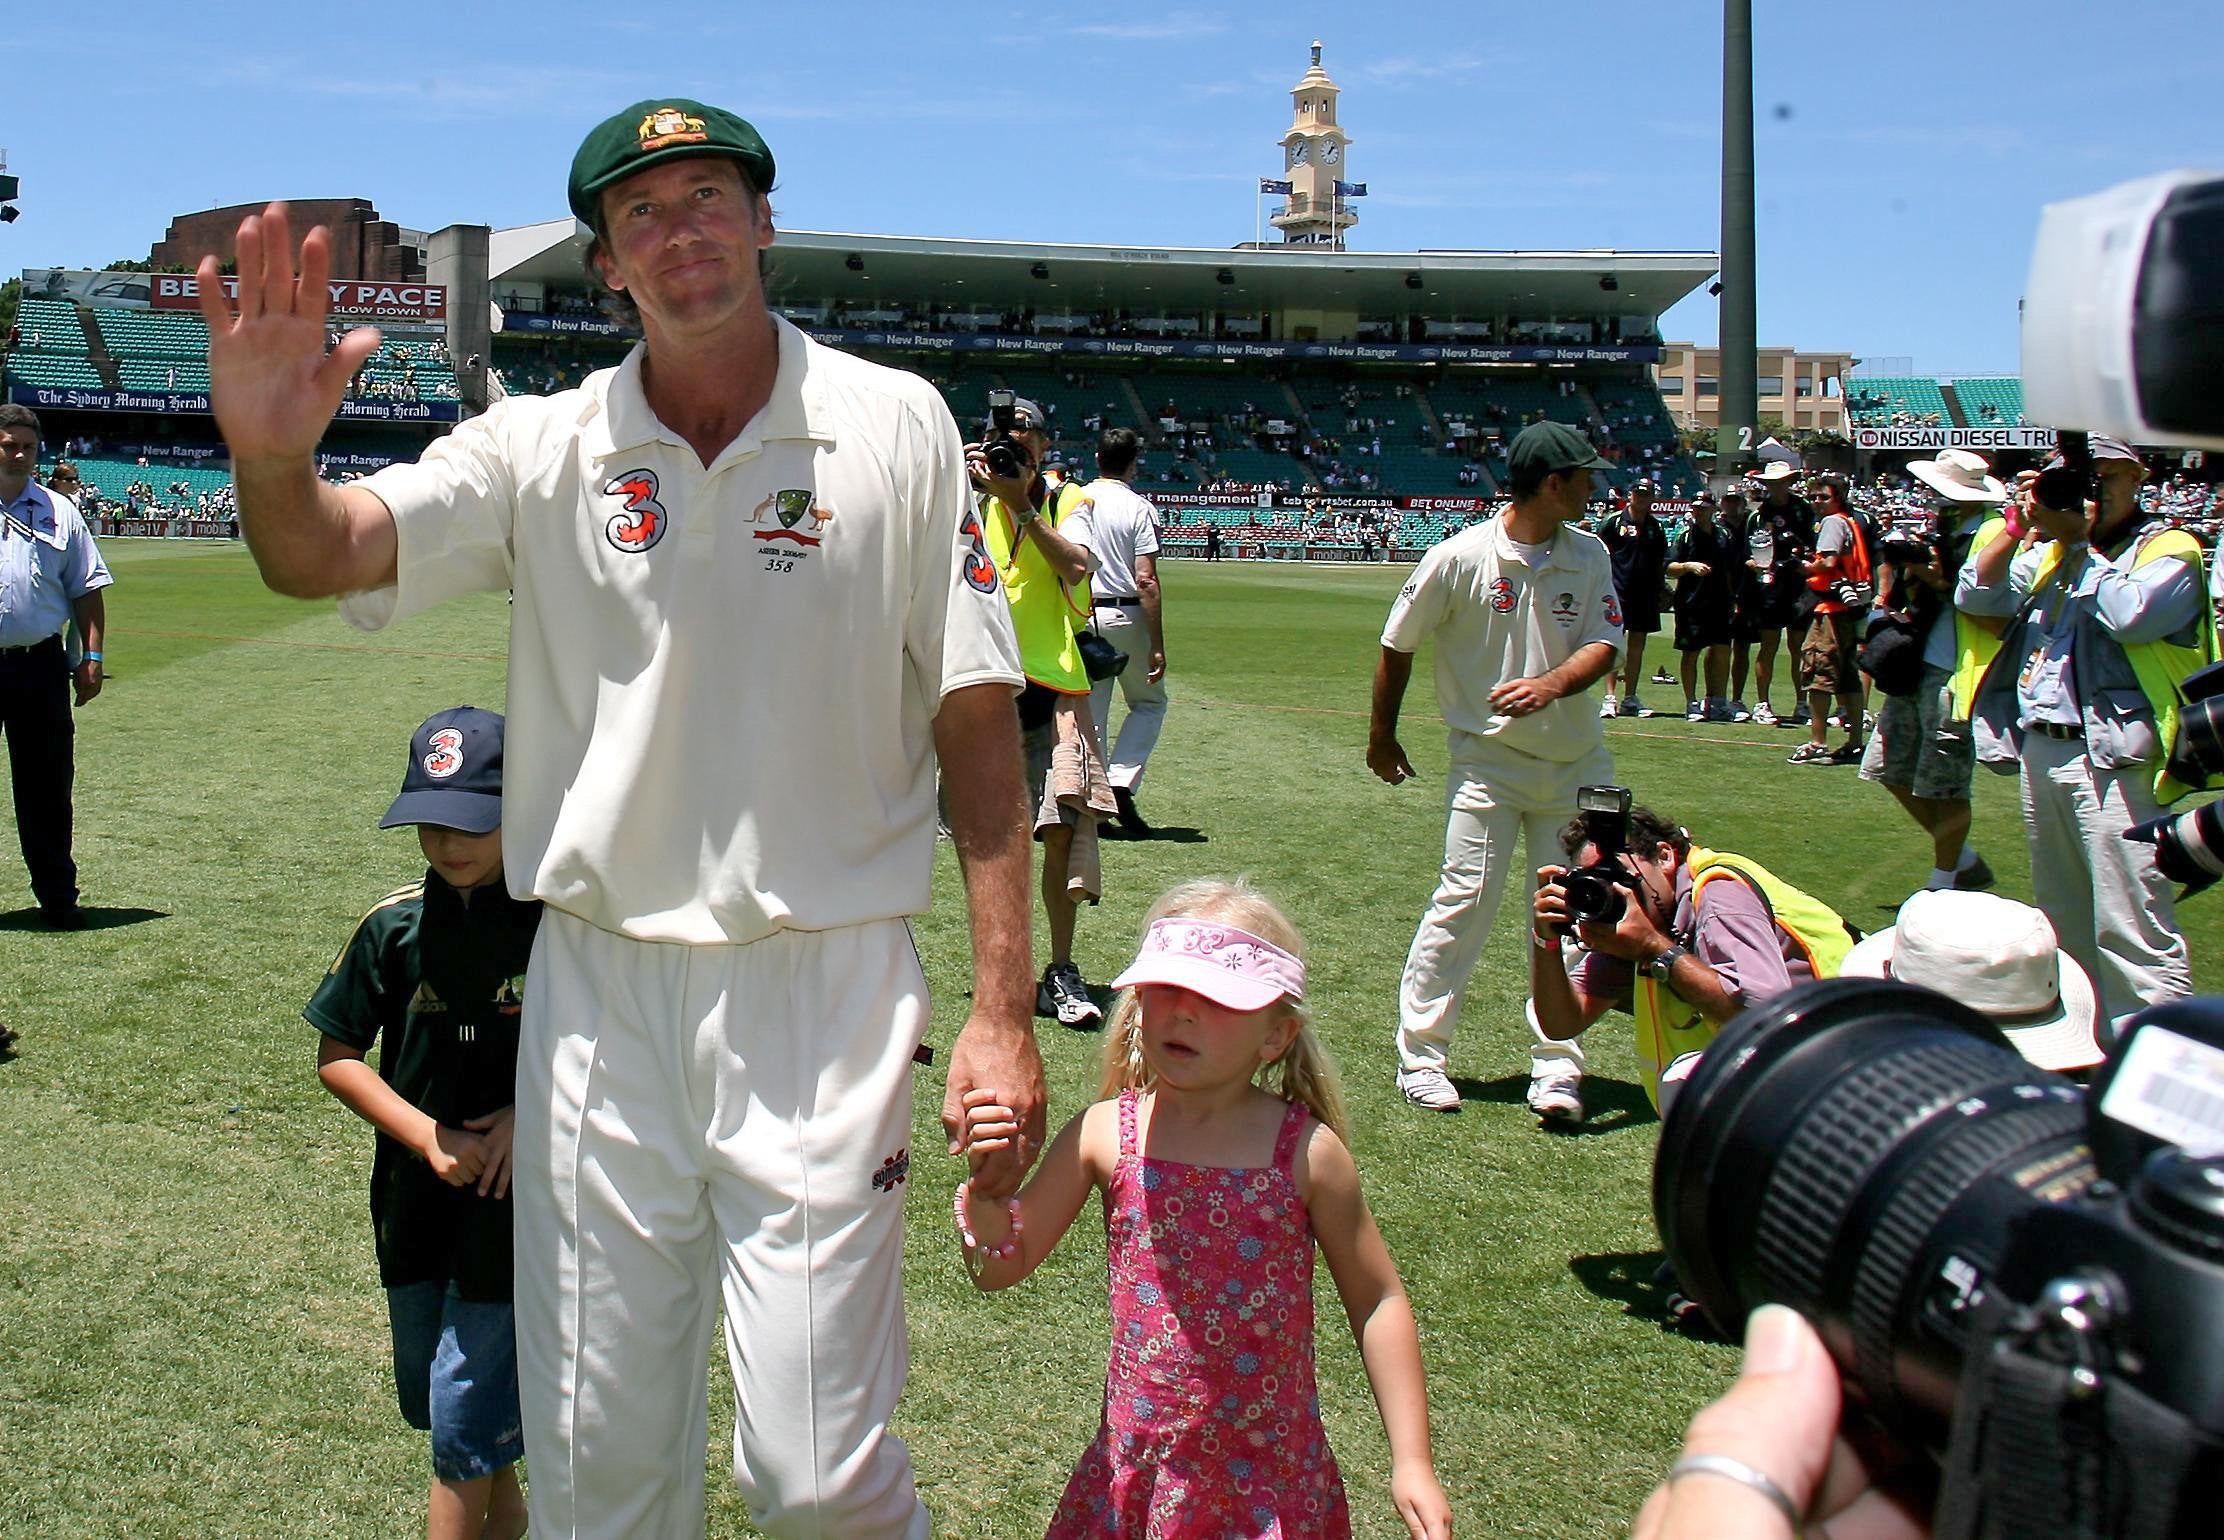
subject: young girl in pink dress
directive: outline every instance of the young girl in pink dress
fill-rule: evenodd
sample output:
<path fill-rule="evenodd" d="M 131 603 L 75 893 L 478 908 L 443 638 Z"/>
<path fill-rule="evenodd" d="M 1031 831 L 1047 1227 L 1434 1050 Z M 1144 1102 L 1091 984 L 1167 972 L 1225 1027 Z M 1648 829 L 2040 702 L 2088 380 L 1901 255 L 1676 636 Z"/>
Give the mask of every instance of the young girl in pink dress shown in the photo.
<path fill-rule="evenodd" d="M 1103 1422 L 1068 1483 L 1047 1535 L 1062 1540 L 1345 1540 L 1351 1529 L 1342 1482 L 1320 1420 L 1314 1365 L 1313 1256 L 1317 1241 L 1354 1329 L 1391 1446 L 1391 1495 L 1416 1540 L 1449 1540 L 1450 1508 L 1433 1468 L 1418 1332 L 1397 1272 L 1365 1202 L 1346 1142 L 1340 1090 L 1304 1012 L 1305 971 L 1295 930 L 1272 904 L 1245 884 L 1211 880 L 1178 886 L 1155 906 L 1108 1029 L 1103 1099 L 1066 1125 L 1019 1196 L 999 1203 L 959 1187 L 954 1207 L 969 1269 L 983 1291 L 1019 1283 L 1054 1249 L 1093 1188 L 1101 1192 L 1107 1226 L 1112 1338 Z M 967 1151 L 975 1169 L 1019 1135 L 1012 1111 L 986 1088 L 966 1097 Z"/>

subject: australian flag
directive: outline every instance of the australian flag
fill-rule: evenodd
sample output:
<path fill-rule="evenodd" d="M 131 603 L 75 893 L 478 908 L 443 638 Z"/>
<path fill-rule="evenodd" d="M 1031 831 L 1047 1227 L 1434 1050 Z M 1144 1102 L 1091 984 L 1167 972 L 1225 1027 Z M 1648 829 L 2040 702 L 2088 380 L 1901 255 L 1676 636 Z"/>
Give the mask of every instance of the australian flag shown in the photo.
<path fill-rule="evenodd" d="M 1262 177 L 1259 181 L 1259 194 L 1264 195 L 1271 194 L 1290 195 L 1294 193 L 1294 183 L 1288 180 L 1281 180 Z"/>
<path fill-rule="evenodd" d="M 1337 181 L 1333 184 L 1336 195 L 1345 198 L 1363 197 L 1367 195 L 1367 184 Z"/>

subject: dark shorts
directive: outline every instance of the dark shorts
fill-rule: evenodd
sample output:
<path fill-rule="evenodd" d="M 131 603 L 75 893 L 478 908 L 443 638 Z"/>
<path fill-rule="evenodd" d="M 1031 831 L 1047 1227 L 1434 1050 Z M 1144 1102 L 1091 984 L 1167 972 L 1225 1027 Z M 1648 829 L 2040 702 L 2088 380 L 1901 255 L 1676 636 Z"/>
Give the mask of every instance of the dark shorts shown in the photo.
<path fill-rule="evenodd" d="M 1807 692 L 1825 692 L 1847 697 L 1857 696 L 1861 691 L 1858 663 L 1859 616 L 1851 612 L 1817 613 L 1806 634 L 1799 650 L 1800 687 Z"/>
<path fill-rule="evenodd" d="M 460 1299 L 445 1282 L 425 1282 L 387 1290 L 397 1391 L 402 1417 L 413 1428 L 430 1432 L 434 1473 L 444 1481 L 465 1481 L 491 1475 L 523 1458 L 513 1310 L 509 1302 L 477 1302 Z"/>
<path fill-rule="evenodd" d="M 1690 652 L 1727 644 L 1731 641 L 1732 618 L 1728 610 L 1711 609 L 1677 610 L 1676 615 L 1674 646 L 1678 652 Z"/>

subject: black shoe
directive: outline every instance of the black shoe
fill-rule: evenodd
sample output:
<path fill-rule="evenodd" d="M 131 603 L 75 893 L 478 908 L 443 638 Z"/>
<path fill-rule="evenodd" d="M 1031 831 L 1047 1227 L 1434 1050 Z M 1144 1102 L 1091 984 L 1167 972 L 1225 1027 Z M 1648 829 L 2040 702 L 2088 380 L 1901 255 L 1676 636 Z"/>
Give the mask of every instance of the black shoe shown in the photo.
<path fill-rule="evenodd" d="M 74 931 L 86 928 L 86 917 L 81 907 L 73 902 L 67 905 L 41 908 L 41 920 L 47 929 L 57 931 Z"/>
<path fill-rule="evenodd" d="M 1123 787 L 1114 787 L 1114 796 L 1119 812 L 1119 822 L 1126 838 L 1149 838 L 1152 831 L 1137 809 L 1132 789 Z"/>
<path fill-rule="evenodd" d="M 1102 1026 L 1102 1011 L 1090 996 L 1076 965 L 1068 962 L 1052 964 L 1046 971 L 1039 986 L 1039 999 L 1046 995 L 1051 1008 L 1050 1012 L 1063 1025 L 1079 1030 L 1094 1030 Z"/>

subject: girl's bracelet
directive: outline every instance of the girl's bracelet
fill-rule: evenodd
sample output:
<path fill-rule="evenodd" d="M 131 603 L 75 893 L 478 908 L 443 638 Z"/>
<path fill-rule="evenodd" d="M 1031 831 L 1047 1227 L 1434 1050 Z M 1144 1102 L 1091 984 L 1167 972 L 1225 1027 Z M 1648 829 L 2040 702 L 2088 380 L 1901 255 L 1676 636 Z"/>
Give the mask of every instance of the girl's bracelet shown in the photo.
<path fill-rule="evenodd" d="M 968 1253 L 978 1252 L 992 1260 L 1006 1260 L 1018 1256 L 1023 1228 L 1019 1201 L 1016 1196 L 1008 1200 L 1006 1205 L 1010 1228 L 1007 1238 L 997 1245 L 984 1246 L 971 1229 L 968 1215 L 971 1182 L 969 1178 L 959 1184 L 953 1195 L 953 1213 L 962 1243 Z"/>

